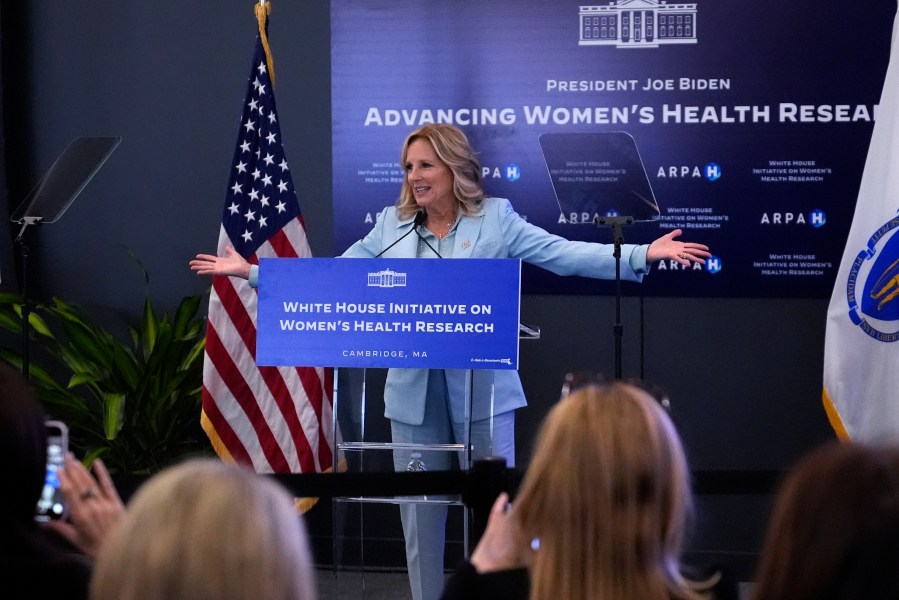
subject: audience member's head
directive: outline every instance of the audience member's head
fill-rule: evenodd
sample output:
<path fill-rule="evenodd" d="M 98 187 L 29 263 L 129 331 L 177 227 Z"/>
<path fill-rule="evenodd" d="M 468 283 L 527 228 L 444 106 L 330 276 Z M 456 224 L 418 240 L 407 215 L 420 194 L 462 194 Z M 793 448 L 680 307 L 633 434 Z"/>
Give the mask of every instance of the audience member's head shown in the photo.
<path fill-rule="evenodd" d="M 39 403 L 21 374 L 5 363 L 0 363 L 0 455 L 3 459 L 9 484 L 0 496 L 0 518 L 6 527 L 33 529 L 35 508 L 43 488 L 46 471 L 47 436 L 45 426 L 45 415 Z"/>
<path fill-rule="evenodd" d="M 195 459 L 169 469 L 153 477 L 139 489 L 129 504 L 126 515 L 105 539 L 96 562 L 90 593 L 93 600 L 121 600 L 214 598 L 224 600 L 314 600 L 316 596 L 314 575 L 305 526 L 289 494 L 275 482 L 239 467 L 213 459 Z"/>
<path fill-rule="evenodd" d="M 34 520 L 37 502 L 41 495 L 46 476 L 47 436 L 44 411 L 22 374 L 5 363 L 0 363 L 0 456 L 3 460 L 6 484 L 0 498 L 0 597 L 11 600 L 22 598 L 64 597 L 75 600 L 87 597 L 90 568 L 89 561 L 53 533 L 38 525 Z"/>
<path fill-rule="evenodd" d="M 849 443 L 833 443 L 817 449 L 801 459 L 786 477 L 777 496 L 756 576 L 752 597 L 761 600 L 802 600 L 899 597 L 899 447 L 873 447 Z"/>
<path fill-rule="evenodd" d="M 519 520 L 522 534 L 540 541 L 531 559 L 531 598 L 568 598 L 662 599 L 699 597 L 681 574 L 679 558 L 692 502 L 687 465 L 680 440 L 666 411 L 647 392 L 622 382 L 597 382 L 573 390 L 552 409 L 541 429 L 534 455 L 512 510 Z"/>

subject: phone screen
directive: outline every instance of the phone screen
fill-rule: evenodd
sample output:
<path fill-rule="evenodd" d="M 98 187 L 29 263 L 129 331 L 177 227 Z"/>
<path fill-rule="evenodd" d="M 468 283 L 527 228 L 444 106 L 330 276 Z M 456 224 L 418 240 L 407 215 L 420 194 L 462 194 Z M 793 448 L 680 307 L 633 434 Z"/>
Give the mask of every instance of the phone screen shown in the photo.
<path fill-rule="evenodd" d="M 64 459 L 68 445 L 68 431 L 66 425 L 57 421 L 47 421 L 47 457 L 45 483 L 36 508 L 36 520 L 41 521 L 64 518 L 66 514 L 66 506 L 59 487 L 59 481 L 57 470 L 63 467 Z"/>

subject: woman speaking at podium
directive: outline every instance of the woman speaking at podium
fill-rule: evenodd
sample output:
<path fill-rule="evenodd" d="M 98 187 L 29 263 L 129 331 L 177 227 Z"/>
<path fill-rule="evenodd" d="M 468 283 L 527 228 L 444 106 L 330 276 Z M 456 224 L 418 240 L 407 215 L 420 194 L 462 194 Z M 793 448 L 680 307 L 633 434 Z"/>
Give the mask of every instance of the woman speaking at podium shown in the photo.
<path fill-rule="evenodd" d="M 428 124 L 410 133 L 404 143 L 400 160 L 406 173 L 397 204 L 382 211 L 373 229 L 344 253 L 344 257 L 439 258 L 517 258 L 555 273 L 603 279 L 615 279 L 614 245 L 566 240 L 529 223 L 515 212 L 508 200 L 486 196 L 481 186 L 481 165 L 464 132 L 451 124 Z M 471 457 L 504 456 L 509 466 L 514 466 L 514 411 L 527 404 L 517 371 L 511 370 L 439 370 L 390 368 L 384 392 L 385 416 L 390 419 L 393 443 L 438 444 L 465 443 L 468 425 L 465 418 L 467 377 L 472 372 Z M 446 506 L 437 504 L 401 504 L 401 511 L 410 581 L 414 600 L 437 600 L 443 588 Z M 706 245 L 677 240 L 682 230 L 673 230 L 647 245 L 624 244 L 621 248 L 621 279 L 639 282 L 654 261 L 673 260 L 685 266 L 704 262 L 710 255 Z M 200 275 L 235 276 L 245 278 L 255 287 L 259 270 L 230 247 L 223 257 L 199 253 L 189 266 Z M 423 453 L 427 470 L 449 470 L 452 457 L 446 452 Z M 395 469 L 405 470 L 410 460 L 409 452 L 395 451 Z"/>

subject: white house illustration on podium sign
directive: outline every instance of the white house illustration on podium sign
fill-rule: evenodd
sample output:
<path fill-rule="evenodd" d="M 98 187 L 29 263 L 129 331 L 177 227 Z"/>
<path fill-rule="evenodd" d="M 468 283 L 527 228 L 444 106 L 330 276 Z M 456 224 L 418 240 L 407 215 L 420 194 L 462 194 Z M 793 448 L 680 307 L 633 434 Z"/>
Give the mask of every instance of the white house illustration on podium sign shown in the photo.
<path fill-rule="evenodd" d="M 383 287 L 387 288 L 396 287 L 405 287 L 407 284 L 407 274 L 396 272 L 391 269 L 387 269 L 377 272 L 371 272 L 367 274 L 367 287 Z"/>
<path fill-rule="evenodd" d="M 654 48 L 661 45 L 678 44 L 697 44 L 697 3 L 670 3 L 663 0 L 619 0 L 605 5 L 579 6 L 580 34 L 579 45 L 610 45 L 622 48 Z"/>

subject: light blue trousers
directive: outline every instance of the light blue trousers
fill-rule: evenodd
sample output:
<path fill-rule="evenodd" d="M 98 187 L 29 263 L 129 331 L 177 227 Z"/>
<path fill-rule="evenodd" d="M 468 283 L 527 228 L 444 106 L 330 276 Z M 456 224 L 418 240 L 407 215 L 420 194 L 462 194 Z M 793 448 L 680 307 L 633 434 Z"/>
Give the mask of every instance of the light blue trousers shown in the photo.
<path fill-rule="evenodd" d="M 436 504 L 406 504 L 399 506 L 405 539 L 407 564 L 413 600 L 439 600 L 444 586 L 444 555 L 447 506 Z M 465 443 L 468 435 L 468 423 L 452 421 L 447 398 L 445 377 L 442 370 L 431 370 L 429 374 L 428 393 L 423 424 L 411 425 L 391 420 L 392 440 L 396 443 L 440 444 L 449 443 Z M 472 460 L 487 456 L 503 456 L 509 467 L 514 467 L 514 410 L 493 417 L 471 423 Z M 421 451 L 422 459 L 428 471 L 448 470 L 452 467 L 454 453 L 441 451 Z M 411 450 L 395 450 L 394 465 L 396 471 L 405 471 L 411 458 Z M 459 454 L 459 463 L 464 461 L 463 455 Z"/>

